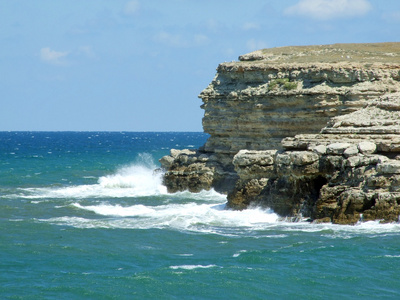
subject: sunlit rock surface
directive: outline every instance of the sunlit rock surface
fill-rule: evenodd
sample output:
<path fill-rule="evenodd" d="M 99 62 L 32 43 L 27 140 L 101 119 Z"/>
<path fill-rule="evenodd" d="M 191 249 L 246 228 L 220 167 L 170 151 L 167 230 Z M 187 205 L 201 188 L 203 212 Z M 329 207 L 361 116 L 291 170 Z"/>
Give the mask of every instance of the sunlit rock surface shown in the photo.
<path fill-rule="evenodd" d="M 204 112 L 203 129 L 211 136 L 200 150 L 191 152 L 171 151 L 171 155 L 163 158 L 161 162 L 165 171 L 164 182 L 170 192 L 188 189 L 193 192 L 212 188 L 228 194 L 228 207 L 242 209 L 253 203 L 269 207 L 281 215 L 294 218 L 305 217 L 315 221 L 353 224 L 360 220 L 372 220 L 397 221 L 400 211 L 400 161 L 396 159 L 400 151 L 400 43 L 379 44 L 345 44 L 299 47 L 288 47 L 260 50 L 240 57 L 240 61 L 220 64 L 214 79 L 206 89 L 201 92 Z"/>

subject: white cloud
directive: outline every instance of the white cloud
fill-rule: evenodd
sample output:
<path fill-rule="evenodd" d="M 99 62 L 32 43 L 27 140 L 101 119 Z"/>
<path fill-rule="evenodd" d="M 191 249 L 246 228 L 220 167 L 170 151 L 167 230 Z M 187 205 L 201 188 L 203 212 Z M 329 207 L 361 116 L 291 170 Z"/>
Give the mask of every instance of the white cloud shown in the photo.
<path fill-rule="evenodd" d="M 123 12 L 124 14 L 129 16 L 134 15 L 139 11 L 140 7 L 140 2 L 136 0 L 132 0 L 132 1 L 127 2 L 124 8 Z"/>
<path fill-rule="evenodd" d="M 296 15 L 304 17 L 309 17 L 313 19 L 322 20 L 328 20 L 337 18 L 352 17 L 360 16 L 364 15 L 370 11 L 372 7 L 370 3 L 366 0 L 301 0 L 295 5 L 287 8 L 284 12 L 287 15 Z"/>
<path fill-rule="evenodd" d="M 263 49 L 268 47 L 267 43 L 261 40 L 251 39 L 247 41 L 246 44 L 248 51 L 253 51 Z"/>
<path fill-rule="evenodd" d="M 40 59 L 45 62 L 48 63 L 55 65 L 62 65 L 66 64 L 65 58 L 68 56 L 69 52 L 63 52 L 52 50 L 49 47 L 45 47 L 40 50 Z"/>

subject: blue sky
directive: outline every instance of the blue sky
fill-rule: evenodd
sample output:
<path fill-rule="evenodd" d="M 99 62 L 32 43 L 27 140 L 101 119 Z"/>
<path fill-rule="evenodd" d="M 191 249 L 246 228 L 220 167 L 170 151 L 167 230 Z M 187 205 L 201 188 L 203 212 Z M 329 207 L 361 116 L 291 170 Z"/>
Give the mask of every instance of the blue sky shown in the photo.
<path fill-rule="evenodd" d="M 340 43 L 400 41 L 400 0 L 217 0 L 56 0 L 0 0 L 0 130 L 27 130 L 50 131 L 70 130 L 111 131 L 202 131 L 201 121 L 203 113 L 198 95 L 213 79 L 218 62 L 237 60 L 238 56 L 261 48 L 300 45 Z"/>

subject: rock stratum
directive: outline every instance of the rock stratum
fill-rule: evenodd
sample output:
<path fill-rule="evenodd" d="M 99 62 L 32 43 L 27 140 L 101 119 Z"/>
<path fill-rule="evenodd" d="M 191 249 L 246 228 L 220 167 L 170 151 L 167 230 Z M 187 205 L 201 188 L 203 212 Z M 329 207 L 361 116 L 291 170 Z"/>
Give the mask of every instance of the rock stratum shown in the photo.
<path fill-rule="evenodd" d="M 353 224 L 363 220 L 380 220 L 384 222 L 395 222 L 399 220 L 400 210 L 400 43 L 381 43 L 377 44 L 342 44 L 315 46 L 286 47 L 260 50 L 239 57 L 239 61 L 219 64 L 214 80 L 200 93 L 204 108 L 203 129 L 211 135 L 204 146 L 197 150 L 171 150 L 171 155 L 163 157 L 160 161 L 165 170 L 164 183 L 170 192 L 189 190 L 193 192 L 213 188 L 228 195 L 228 207 L 235 209 L 244 209 L 251 205 L 258 205 L 270 208 L 283 217 L 341 224 Z"/>

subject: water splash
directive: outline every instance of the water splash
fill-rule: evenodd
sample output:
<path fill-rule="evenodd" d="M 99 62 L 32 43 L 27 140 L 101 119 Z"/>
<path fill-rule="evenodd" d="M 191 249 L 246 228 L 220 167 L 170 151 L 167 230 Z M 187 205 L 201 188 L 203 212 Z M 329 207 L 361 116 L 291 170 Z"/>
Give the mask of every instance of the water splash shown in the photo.
<path fill-rule="evenodd" d="M 225 205 L 226 199 L 222 202 L 216 203 L 197 203 L 194 199 L 193 202 L 183 204 L 176 203 L 152 206 L 140 204 L 128 206 L 124 206 L 117 204 L 102 203 L 94 205 L 83 205 L 79 203 L 73 203 L 72 206 L 81 210 L 93 212 L 100 218 L 91 220 L 82 218 L 70 217 L 55 218 L 46 221 L 53 223 L 63 224 L 81 228 L 92 228 L 93 225 L 103 228 L 117 228 L 138 229 L 161 228 L 169 228 L 184 231 L 190 231 L 206 233 L 226 234 L 229 231 L 253 230 L 259 228 L 264 228 L 278 222 L 279 216 L 271 211 L 258 208 L 250 209 L 243 211 L 237 211 L 226 209 Z"/>
<path fill-rule="evenodd" d="M 65 187 L 28 188 L 20 189 L 21 194 L 7 196 L 11 198 L 41 199 L 54 198 L 70 198 L 74 199 L 97 198 L 109 198 L 136 197 L 158 195 L 162 195 L 167 194 L 167 189 L 162 184 L 162 179 L 163 173 L 155 171 L 156 166 L 151 155 L 145 153 L 139 155 L 134 163 L 120 168 L 113 174 L 100 177 L 97 184 L 87 185 L 77 185 Z"/>

